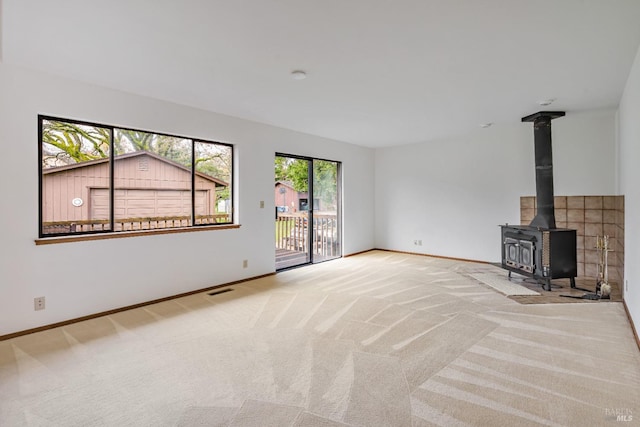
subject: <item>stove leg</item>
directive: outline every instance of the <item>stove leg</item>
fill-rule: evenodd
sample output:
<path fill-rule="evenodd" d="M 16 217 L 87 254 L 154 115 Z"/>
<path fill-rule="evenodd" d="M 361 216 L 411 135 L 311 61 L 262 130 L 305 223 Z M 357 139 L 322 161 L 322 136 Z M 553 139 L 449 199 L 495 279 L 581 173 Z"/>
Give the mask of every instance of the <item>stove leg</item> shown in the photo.
<path fill-rule="evenodd" d="M 512 272 L 510 271 L 508 271 L 508 277 L 510 280 L 512 276 Z"/>
<path fill-rule="evenodd" d="M 571 277 L 570 280 L 570 287 L 572 288 L 576 288 L 575 277 Z"/>
<path fill-rule="evenodd" d="M 546 279 L 543 288 L 547 291 L 551 291 L 551 284 L 550 279 Z"/>

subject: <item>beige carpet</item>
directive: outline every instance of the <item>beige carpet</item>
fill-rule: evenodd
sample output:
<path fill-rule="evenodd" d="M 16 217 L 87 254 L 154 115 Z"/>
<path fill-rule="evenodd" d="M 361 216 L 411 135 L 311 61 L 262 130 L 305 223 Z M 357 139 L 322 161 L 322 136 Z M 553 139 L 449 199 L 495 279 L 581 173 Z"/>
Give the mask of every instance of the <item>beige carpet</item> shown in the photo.
<path fill-rule="evenodd" d="M 234 291 L 212 296 L 203 293 L 39 333 L 0 342 L 0 426 L 544 426 L 614 426 L 619 413 L 633 419 L 620 425 L 638 425 L 640 418 L 640 357 L 621 303 L 521 305 L 480 283 L 470 275 L 491 272 L 495 266 L 378 251 L 304 268 L 233 286 Z"/>

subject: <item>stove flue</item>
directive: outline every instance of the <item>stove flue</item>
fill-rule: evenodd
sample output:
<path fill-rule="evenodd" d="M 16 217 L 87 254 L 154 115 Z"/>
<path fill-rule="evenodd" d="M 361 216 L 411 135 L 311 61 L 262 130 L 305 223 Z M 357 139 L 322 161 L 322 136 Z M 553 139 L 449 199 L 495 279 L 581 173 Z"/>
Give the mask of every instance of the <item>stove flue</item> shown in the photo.
<path fill-rule="evenodd" d="M 551 127 L 551 120 L 556 118 L 565 116 L 565 112 L 554 112 L 542 111 L 522 118 L 522 122 L 533 122 L 534 130 L 535 158 L 536 180 L 536 188 L 537 214 L 529 225 L 546 229 L 552 229 L 556 228 L 554 209 L 553 166 L 552 150 Z"/>

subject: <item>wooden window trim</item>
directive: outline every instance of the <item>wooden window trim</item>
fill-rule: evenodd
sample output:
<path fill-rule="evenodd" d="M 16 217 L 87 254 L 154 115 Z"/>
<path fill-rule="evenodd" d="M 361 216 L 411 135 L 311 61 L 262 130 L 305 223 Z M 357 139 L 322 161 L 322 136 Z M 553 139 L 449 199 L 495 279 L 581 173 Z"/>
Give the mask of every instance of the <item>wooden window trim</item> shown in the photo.
<path fill-rule="evenodd" d="M 238 229 L 242 226 L 239 224 L 225 224 L 221 225 L 211 225 L 191 227 L 182 227 L 166 229 L 143 230 L 131 231 L 110 232 L 94 234 L 73 235 L 41 238 L 35 239 L 35 244 L 38 246 L 42 245 L 66 243 L 99 240 L 113 239 L 155 235 L 183 233 L 209 231 L 214 231 L 230 229 Z"/>

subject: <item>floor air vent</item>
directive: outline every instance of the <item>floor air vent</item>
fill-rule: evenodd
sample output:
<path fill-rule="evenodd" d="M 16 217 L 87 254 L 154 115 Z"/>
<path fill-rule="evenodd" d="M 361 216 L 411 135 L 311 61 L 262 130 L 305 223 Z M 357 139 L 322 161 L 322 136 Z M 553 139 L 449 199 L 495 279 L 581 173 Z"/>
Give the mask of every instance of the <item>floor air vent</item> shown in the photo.
<path fill-rule="evenodd" d="M 222 289 L 224 290 L 213 291 L 207 294 L 210 296 L 213 296 L 224 293 L 229 292 L 234 290 L 232 289 Z"/>

